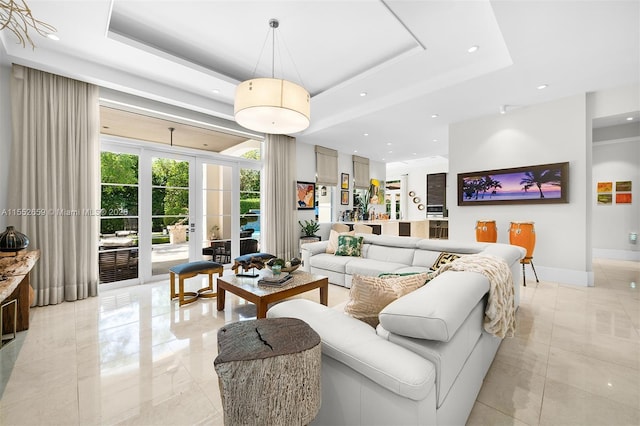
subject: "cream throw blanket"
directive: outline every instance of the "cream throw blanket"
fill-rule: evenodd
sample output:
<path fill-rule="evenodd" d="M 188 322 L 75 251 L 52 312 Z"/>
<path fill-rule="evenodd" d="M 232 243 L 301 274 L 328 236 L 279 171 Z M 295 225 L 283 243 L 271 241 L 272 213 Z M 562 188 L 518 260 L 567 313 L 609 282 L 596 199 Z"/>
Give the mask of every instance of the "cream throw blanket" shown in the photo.
<path fill-rule="evenodd" d="M 488 279 L 490 286 L 488 301 L 485 311 L 484 328 L 489 333 L 501 338 L 514 336 L 516 328 L 514 292 L 513 278 L 509 267 L 505 261 L 495 256 L 484 254 L 474 254 L 472 255 L 465 255 L 449 263 L 443 265 L 434 272 L 434 277 L 448 270 L 457 271 L 477 272 L 483 275 Z"/>

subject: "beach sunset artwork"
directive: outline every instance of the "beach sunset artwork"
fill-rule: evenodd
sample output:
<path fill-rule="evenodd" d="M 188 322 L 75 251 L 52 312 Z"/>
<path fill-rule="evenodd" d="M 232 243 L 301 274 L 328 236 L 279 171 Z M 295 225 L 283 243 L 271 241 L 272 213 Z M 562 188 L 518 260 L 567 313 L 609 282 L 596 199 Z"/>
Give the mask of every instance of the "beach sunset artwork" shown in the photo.
<path fill-rule="evenodd" d="M 560 203 L 567 202 L 568 171 L 568 163 L 551 164 L 462 174 L 458 174 L 459 192 L 459 205 L 515 203 Z"/>

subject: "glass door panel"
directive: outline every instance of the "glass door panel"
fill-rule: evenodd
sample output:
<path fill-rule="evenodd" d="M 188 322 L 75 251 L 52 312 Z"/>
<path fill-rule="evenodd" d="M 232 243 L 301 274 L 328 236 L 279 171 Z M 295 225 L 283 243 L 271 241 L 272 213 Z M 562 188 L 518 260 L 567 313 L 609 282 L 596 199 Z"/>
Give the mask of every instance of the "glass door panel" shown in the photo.
<path fill-rule="evenodd" d="M 260 252 L 260 237 L 261 233 L 260 206 L 260 170 L 252 168 L 242 167 L 240 171 L 240 239 L 239 254 L 241 255 Z M 253 158 L 259 155 L 253 151 L 246 154 L 246 158 Z"/>
<path fill-rule="evenodd" d="M 230 264 L 232 257 L 232 244 L 234 240 L 232 213 L 232 173 L 233 169 L 231 166 L 208 163 L 202 163 L 202 213 L 204 228 L 202 246 L 201 244 L 203 257 L 222 264 Z"/>
<path fill-rule="evenodd" d="M 178 160 L 167 158 L 153 157 L 151 161 L 151 198 L 152 202 L 151 211 L 151 253 L 152 275 L 162 275 L 168 273 L 170 267 L 189 261 L 189 174 L 190 162 L 186 160 Z"/>
<path fill-rule="evenodd" d="M 138 179 L 139 161 L 139 155 L 104 151 L 101 154 L 101 210 L 99 244 L 99 275 L 101 284 L 134 279 L 139 278 L 138 225 L 138 205 L 139 183 Z"/>

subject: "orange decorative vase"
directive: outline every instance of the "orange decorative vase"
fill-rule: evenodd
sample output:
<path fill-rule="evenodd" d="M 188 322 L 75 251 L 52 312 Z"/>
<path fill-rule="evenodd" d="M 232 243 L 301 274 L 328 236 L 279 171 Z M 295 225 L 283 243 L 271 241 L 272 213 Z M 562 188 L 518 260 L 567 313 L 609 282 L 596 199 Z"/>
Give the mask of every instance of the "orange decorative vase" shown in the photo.
<path fill-rule="evenodd" d="M 493 220 L 478 220 L 476 226 L 476 240 L 479 242 L 488 242 L 495 243 L 497 240 L 497 231 L 496 222 Z"/>
<path fill-rule="evenodd" d="M 520 246 L 525 248 L 527 252 L 525 258 L 525 259 L 529 259 L 533 257 L 533 253 L 535 246 L 536 239 L 534 227 L 534 222 L 511 222 L 509 230 L 509 238 L 510 244 Z"/>

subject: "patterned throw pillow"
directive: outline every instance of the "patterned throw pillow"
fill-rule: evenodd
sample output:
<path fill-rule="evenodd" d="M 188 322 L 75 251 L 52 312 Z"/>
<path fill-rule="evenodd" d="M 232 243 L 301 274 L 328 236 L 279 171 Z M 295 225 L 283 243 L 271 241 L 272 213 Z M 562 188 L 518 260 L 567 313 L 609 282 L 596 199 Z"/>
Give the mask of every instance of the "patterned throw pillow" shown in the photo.
<path fill-rule="evenodd" d="M 441 252 L 440 254 L 430 269 L 435 271 L 436 270 L 441 266 L 448 263 L 452 262 L 457 259 L 460 258 L 460 255 L 452 253 L 445 252 Z"/>
<path fill-rule="evenodd" d="M 351 235 L 351 236 L 355 235 L 355 231 L 345 232 L 340 233 L 334 230 L 331 230 L 329 239 L 326 250 L 326 253 L 333 254 L 336 252 L 338 245 L 338 239 L 340 235 Z"/>
<path fill-rule="evenodd" d="M 338 247 L 336 250 L 335 255 L 340 256 L 347 256 L 360 257 L 362 254 L 362 248 L 363 236 L 339 235 L 338 238 Z"/>
<path fill-rule="evenodd" d="M 389 304 L 399 298 L 423 286 L 429 277 L 429 273 L 420 273 L 407 276 L 382 278 L 378 277 L 365 276 L 354 274 L 350 291 L 350 299 L 345 307 L 345 312 L 353 317 L 365 322 L 375 328 L 379 322 L 377 314 Z"/>

